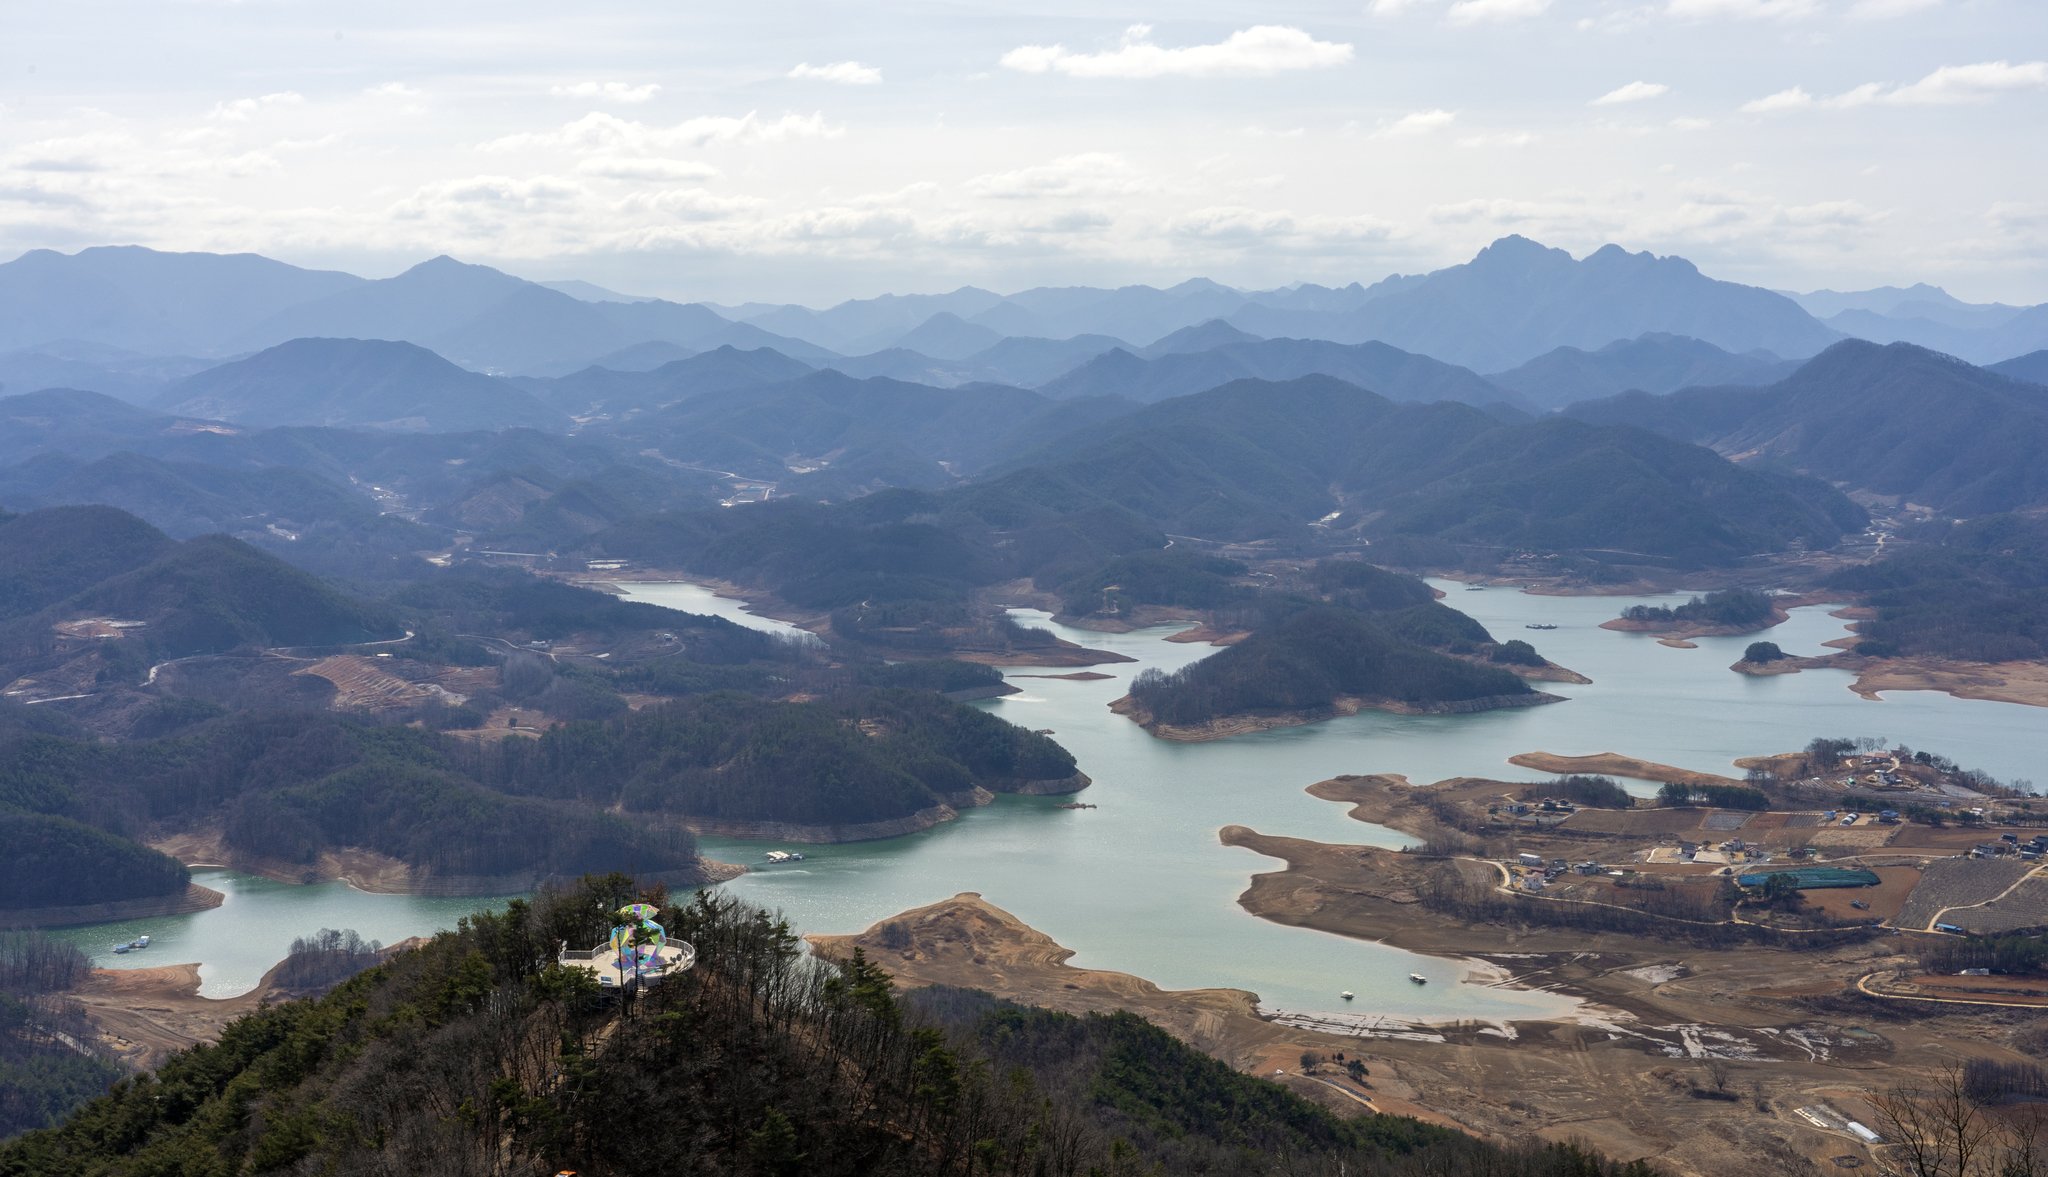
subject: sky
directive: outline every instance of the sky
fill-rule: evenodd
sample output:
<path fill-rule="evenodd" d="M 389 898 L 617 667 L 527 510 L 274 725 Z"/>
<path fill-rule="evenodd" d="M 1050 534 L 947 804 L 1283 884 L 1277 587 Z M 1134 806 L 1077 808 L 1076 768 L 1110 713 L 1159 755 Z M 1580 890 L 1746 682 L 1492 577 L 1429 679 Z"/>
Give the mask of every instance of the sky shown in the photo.
<path fill-rule="evenodd" d="M 1715 277 L 1796 290 L 1933 282 L 1970 301 L 2048 302 L 2048 4 L 2038 0 L 1370 0 L 1131 6 L 1051 0 L 1032 6 L 886 0 L 768 0 L 764 3 L 315 0 L 0 0 L 0 255 L 124 242 L 177 250 L 244 251 L 380 277 L 442 252 L 538 279 L 582 278 L 623 292 L 695 300 L 829 302 L 887 292 L 1213 279 L 1242 287 L 1364 281 L 1456 263 L 1509 232 L 1582 254 L 1608 242 L 1690 258 Z"/>

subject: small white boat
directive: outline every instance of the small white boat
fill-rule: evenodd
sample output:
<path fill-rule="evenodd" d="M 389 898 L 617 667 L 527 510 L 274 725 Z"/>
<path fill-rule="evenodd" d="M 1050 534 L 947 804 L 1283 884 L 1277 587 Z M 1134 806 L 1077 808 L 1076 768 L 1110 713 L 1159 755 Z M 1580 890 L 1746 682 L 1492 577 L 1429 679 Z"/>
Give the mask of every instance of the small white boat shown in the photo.
<path fill-rule="evenodd" d="M 777 850 L 768 852 L 765 856 L 765 861 L 770 864 L 778 864 L 804 861 L 804 856 L 799 852 L 790 852 Z"/>
<path fill-rule="evenodd" d="M 1352 991 L 1346 990 L 1340 992 L 1340 997 L 1345 1001 L 1353 1000 L 1355 995 Z"/>
<path fill-rule="evenodd" d="M 150 937 L 147 935 L 143 935 L 131 942 L 130 949 L 147 949 L 150 945 Z"/>
<path fill-rule="evenodd" d="M 1418 973 L 1412 973 L 1408 975 L 1412 983 L 1419 985 L 1426 984 L 1428 978 Z"/>
<path fill-rule="evenodd" d="M 131 946 L 126 944 L 116 945 L 113 950 L 115 954 L 126 954 L 131 950 Z"/>

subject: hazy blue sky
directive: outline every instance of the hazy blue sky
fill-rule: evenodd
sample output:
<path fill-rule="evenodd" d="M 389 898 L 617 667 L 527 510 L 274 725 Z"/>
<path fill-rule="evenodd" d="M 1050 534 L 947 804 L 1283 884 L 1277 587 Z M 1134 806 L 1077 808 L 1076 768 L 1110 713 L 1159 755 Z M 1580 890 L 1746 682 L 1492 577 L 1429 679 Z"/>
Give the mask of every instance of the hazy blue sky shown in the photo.
<path fill-rule="evenodd" d="M 537 277 L 586 277 L 621 289 L 689 298 L 824 301 L 881 291 L 1214 278 L 1241 285 L 1359 281 L 1451 263 L 1509 231 L 1582 253 L 1605 242 L 1690 256 L 1715 275 L 1797 289 L 1929 280 L 1976 300 L 2048 301 L 2048 4 L 2038 0 L 1388 0 L 1139 7 L 1052 0 L 1023 15 L 983 4 L 878 0 L 779 3 L 310 0 L 0 1 L 0 254 L 124 241 L 177 249 L 244 250 L 380 275 L 441 251 Z"/>

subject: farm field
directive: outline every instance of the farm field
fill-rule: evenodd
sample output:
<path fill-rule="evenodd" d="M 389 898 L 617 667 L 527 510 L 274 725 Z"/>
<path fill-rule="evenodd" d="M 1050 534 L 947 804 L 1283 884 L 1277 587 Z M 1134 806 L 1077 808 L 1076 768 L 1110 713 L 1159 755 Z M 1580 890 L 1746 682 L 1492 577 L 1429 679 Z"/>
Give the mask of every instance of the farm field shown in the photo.
<path fill-rule="evenodd" d="M 1976 933 L 1993 933 L 2048 926 L 2048 877 L 2037 876 L 2025 881 L 2010 894 L 1985 907 L 1951 911 L 1944 920 Z"/>
<path fill-rule="evenodd" d="M 1924 930 L 1932 924 L 1944 909 L 1983 903 L 1997 896 L 2032 870 L 2031 864 L 2014 860 L 1983 860 L 1958 857 L 1932 861 L 1925 869 L 1922 881 L 1913 891 L 1894 922 L 1903 928 Z"/>

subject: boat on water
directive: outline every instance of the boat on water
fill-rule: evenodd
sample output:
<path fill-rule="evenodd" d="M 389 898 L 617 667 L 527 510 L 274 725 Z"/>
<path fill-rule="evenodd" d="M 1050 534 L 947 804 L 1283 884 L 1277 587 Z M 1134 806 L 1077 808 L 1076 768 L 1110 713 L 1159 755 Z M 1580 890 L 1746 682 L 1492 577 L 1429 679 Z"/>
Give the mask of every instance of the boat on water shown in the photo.
<path fill-rule="evenodd" d="M 147 949 L 150 945 L 150 937 L 147 935 L 142 935 L 130 943 L 130 949 Z"/>
<path fill-rule="evenodd" d="M 1412 973 L 1408 975 L 1411 982 L 1418 985 L 1422 985 L 1427 983 L 1427 978 L 1419 973 Z"/>
<path fill-rule="evenodd" d="M 797 852 L 777 851 L 768 851 L 765 857 L 765 861 L 770 864 L 779 864 L 793 862 L 800 862 L 804 860 L 804 854 Z"/>
<path fill-rule="evenodd" d="M 113 952 L 116 954 L 125 954 L 131 951 L 131 946 L 127 944 L 122 944 L 114 947 Z"/>
<path fill-rule="evenodd" d="M 1355 996 L 1353 992 L 1348 990 L 1340 991 L 1340 998 L 1347 1001 L 1353 1000 Z"/>
<path fill-rule="evenodd" d="M 1557 629 L 1558 625 L 1547 623 L 1531 623 L 1524 626 L 1527 630 L 1548 631 Z"/>

